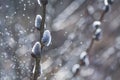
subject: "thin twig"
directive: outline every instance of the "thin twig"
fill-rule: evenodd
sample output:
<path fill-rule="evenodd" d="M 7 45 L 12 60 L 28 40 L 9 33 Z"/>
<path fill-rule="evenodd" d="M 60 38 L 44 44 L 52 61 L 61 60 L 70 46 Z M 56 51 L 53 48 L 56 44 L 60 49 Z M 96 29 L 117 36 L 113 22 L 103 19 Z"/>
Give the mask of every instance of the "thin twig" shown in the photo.
<path fill-rule="evenodd" d="M 44 28 L 45 21 L 46 15 L 46 5 L 43 5 L 43 9 L 42 20 L 40 30 L 40 43 L 43 43 L 41 41 L 41 40 L 43 36 Z M 42 45 L 42 44 L 41 44 L 41 45 Z"/>
<path fill-rule="evenodd" d="M 93 37 L 91 41 L 91 42 L 87 50 L 85 51 L 88 53 L 89 53 L 93 45 L 95 40 L 94 39 Z"/>
<path fill-rule="evenodd" d="M 34 79 L 32 80 L 37 80 L 37 79 L 40 74 L 40 57 L 37 57 L 36 60 L 35 66 L 36 65 L 35 67 L 35 71 L 33 75 L 35 75 L 33 77 Z"/>
<path fill-rule="evenodd" d="M 45 21 L 46 15 L 46 5 L 43 5 L 43 9 L 42 20 L 40 27 L 40 36 L 41 50 L 42 53 L 42 50 L 44 46 L 42 42 L 41 41 L 43 36 L 44 28 Z M 41 69 L 40 66 L 41 68 L 40 64 L 41 58 L 41 54 L 35 58 L 35 63 L 36 61 L 35 66 L 35 72 L 33 74 L 33 80 L 37 80 L 37 79 L 40 75 L 41 74 L 40 69 Z"/>
<path fill-rule="evenodd" d="M 93 44 L 94 44 L 95 40 L 96 39 L 92 38 L 90 45 L 86 51 L 88 54 L 92 48 Z M 107 12 L 103 11 L 100 17 L 99 21 L 102 22 L 103 19 L 106 13 Z M 95 29 L 93 33 L 94 35 L 97 29 Z"/>
<path fill-rule="evenodd" d="M 102 22 L 103 19 L 106 13 L 107 12 L 103 11 L 99 20 L 100 21 Z"/>

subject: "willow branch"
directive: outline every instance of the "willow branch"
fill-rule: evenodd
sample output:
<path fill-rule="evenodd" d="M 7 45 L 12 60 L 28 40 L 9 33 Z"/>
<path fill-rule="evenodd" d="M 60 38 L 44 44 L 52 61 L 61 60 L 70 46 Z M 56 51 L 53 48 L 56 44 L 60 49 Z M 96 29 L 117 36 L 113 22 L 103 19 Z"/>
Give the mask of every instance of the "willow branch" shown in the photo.
<path fill-rule="evenodd" d="M 103 11 L 99 20 L 100 21 L 102 22 L 103 19 L 106 13 L 107 12 Z"/>
<path fill-rule="evenodd" d="M 35 71 L 33 75 L 33 80 L 37 80 L 38 76 L 39 78 L 40 72 L 40 57 L 37 57 L 36 60 L 35 66 L 36 65 L 35 67 Z"/>
<path fill-rule="evenodd" d="M 87 50 L 85 51 L 88 53 L 89 53 L 93 45 L 95 40 L 94 39 L 93 37 L 91 41 L 91 42 Z"/>
<path fill-rule="evenodd" d="M 93 44 L 94 44 L 95 40 L 96 39 L 92 38 L 91 42 L 87 50 L 86 51 L 88 54 L 92 48 Z M 100 17 L 99 21 L 102 22 L 103 19 L 106 13 L 107 12 L 103 11 Z M 94 35 L 97 29 L 95 29 L 93 33 Z"/>
<path fill-rule="evenodd" d="M 40 27 L 40 36 L 41 50 L 42 53 L 42 50 L 44 46 L 42 42 L 41 43 L 42 36 L 43 38 L 44 27 L 46 14 L 46 5 L 43 5 L 43 9 L 42 20 Z M 36 79 L 40 76 L 41 72 L 40 74 L 40 69 L 41 65 L 40 67 L 41 54 L 39 56 L 35 58 L 35 63 L 36 61 L 35 66 L 35 72 L 33 74 L 33 80 L 38 80 Z"/>
<path fill-rule="evenodd" d="M 43 5 L 43 9 L 42 20 L 40 30 L 40 43 L 42 43 L 41 40 L 43 36 L 44 28 L 45 21 L 46 15 L 46 5 Z"/>

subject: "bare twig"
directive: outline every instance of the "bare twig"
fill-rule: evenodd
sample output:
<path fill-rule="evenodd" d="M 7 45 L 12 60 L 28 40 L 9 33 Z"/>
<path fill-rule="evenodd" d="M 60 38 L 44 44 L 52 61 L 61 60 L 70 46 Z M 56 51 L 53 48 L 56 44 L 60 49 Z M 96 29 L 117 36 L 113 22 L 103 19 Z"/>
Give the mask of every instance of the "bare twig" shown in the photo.
<path fill-rule="evenodd" d="M 109 5 L 108 4 L 107 5 L 105 5 L 105 8 L 102 13 L 102 12 L 100 17 L 98 21 L 99 23 L 96 24 L 95 30 L 93 31 L 93 35 L 98 36 L 96 35 L 96 32 L 99 33 L 101 30 L 99 27 L 105 15 L 109 11 Z M 94 45 L 94 42 L 97 40 L 96 37 L 94 37 L 92 36 L 91 42 L 88 48 L 87 48 L 87 50 L 86 50 L 86 55 L 84 55 L 84 57 L 79 61 L 79 65 L 85 65 L 84 59 L 86 58 L 87 54 L 89 54 L 91 49 L 92 49 L 92 47 Z M 76 76 L 79 72 L 80 69 L 77 69 L 76 72 L 74 73 L 73 77 Z M 109 4 L 112 5 L 108 2 Z M 81 55 L 83 55 L 82 53 Z M 99 30 L 98 30 L 99 29 Z M 98 32 L 97 31 L 98 31 Z M 99 40 L 99 39 L 98 39 Z M 83 59 L 83 60 L 82 59 Z"/>
<path fill-rule="evenodd" d="M 42 50 L 44 46 L 45 45 L 41 42 L 43 35 L 44 31 L 44 27 L 46 15 L 46 4 L 42 3 L 43 9 L 42 17 L 42 21 L 40 27 L 40 38 L 41 50 L 42 53 Z M 35 63 L 36 61 L 34 68 L 35 66 L 35 72 L 33 74 L 33 80 L 37 80 L 37 79 L 41 74 L 40 70 L 41 70 L 40 62 L 41 60 L 41 54 L 39 54 L 39 55 L 35 57 Z M 43 2 L 48 0 L 42 0 Z"/>
<path fill-rule="evenodd" d="M 110 7 L 110 5 L 112 5 L 113 4 L 113 0 L 110 0 L 108 1 L 106 0 L 106 1 L 104 1 L 105 6 L 103 12 L 101 14 L 100 18 L 99 19 L 100 22 L 102 22 L 103 19 L 106 13 L 109 11 L 109 7 Z M 87 53 L 89 53 L 93 45 L 95 40 L 93 37 L 90 44 L 90 46 L 88 47 L 88 49 L 87 49 Z M 97 29 L 95 29 L 95 31 L 93 33 L 95 33 Z M 106 1 L 107 1 L 107 2 Z"/>
<path fill-rule="evenodd" d="M 40 75 L 41 74 L 40 69 L 40 57 L 39 57 L 37 58 L 36 58 L 35 71 L 33 75 L 33 77 L 34 75 L 33 80 L 37 80 L 37 79 Z"/>
<path fill-rule="evenodd" d="M 43 5 L 43 9 L 42 20 L 40 30 L 40 43 L 43 43 L 41 41 L 41 40 L 43 36 L 44 28 L 45 21 L 46 15 L 46 5 Z M 41 45 L 42 45 L 42 44 L 41 44 Z"/>
<path fill-rule="evenodd" d="M 93 36 L 90 44 L 87 50 L 86 51 L 88 54 L 92 48 L 93 44 L 94 46 L 95 38 L 94 40 Z M 106 13 L 104 10 L 101 14 L 99 21 L 102 22 L 103 19 Z M 97 29 L 98 28 L 96 28 L 93 33 L 94 35 Z"/>

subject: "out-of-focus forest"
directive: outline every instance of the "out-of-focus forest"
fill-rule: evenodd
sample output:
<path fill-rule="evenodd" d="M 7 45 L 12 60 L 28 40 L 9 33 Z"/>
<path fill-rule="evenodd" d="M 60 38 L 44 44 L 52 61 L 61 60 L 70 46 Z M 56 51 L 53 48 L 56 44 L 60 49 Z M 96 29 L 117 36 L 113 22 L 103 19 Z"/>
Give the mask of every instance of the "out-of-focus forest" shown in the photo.
<path fill-rule="evenodd" d="M 47 29 L 51 30 L 52 38 L 52 42 L 50 46 L 49 47 L 45 47 L 42 53 L 42 58 L 41 62 L 42 70 L 42 74 L 39 78 L 38 80 L 120 80 L 120 0 L 114 0 L 114 4 L 110 7 L 110 11 L 104 16 L 104 20 L 102 22 L 102 27 L 103 35 L 101 40 L 95 42 L 89 54 L 88 53 L 90 60 L 90 65 L 88 66 L 80 66 L 80 70 L 78 74 L 74 77 L 73 78 L 72 68 L 74 64 L 78 63 L 80 53 L 88 48 L 90 44 L 92 35 L 93 27 L 92 29 L 92 24 L 94 21 L 99 19 L 104 7 L 104 1 L 102 0 L 48 0 L 47 10 L 46 17 L 46 21 Z M 32 57 L 31 56 L 31 50 L 34 43 L 38 40 L 39 40 L 39 32 L 35 30 L 34 26 L 35 18 L 37 14 L 42 14 L 42 6 L 41 8 L 39 4 L 38 6 L 37 0 L 0 0 L 0 80 L 30 80 L 31 72 L 34 61 Z"/>

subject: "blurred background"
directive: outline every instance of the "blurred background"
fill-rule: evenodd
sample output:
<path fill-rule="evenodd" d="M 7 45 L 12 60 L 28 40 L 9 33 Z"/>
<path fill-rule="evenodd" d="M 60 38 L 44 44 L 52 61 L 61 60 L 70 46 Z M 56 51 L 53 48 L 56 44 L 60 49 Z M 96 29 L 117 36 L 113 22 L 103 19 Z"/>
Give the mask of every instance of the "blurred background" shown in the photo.
<path fill-rule="evenodd" d="M 93 29 L 92 26 L 93 21 L 98 20 L 99 20 L 100 17 L 103 10 L 104 5 L 104 1 L 102 0 L 49 0 L 49 2 L 47 6 L 46 21 L 47 29 L 51 30 L 52 36 L 52 42 L 50 46 L 49 47 L 45 47 L 42 54 L 41 67 L 42 65 L 42 74 L 40 78 L 37 80 L 120 80 L 120 5 L 120 0 L 114 0 L 114 4 L 110 7 L 110 10 L 105 16 L 101 27 L 103 32 L 103 36 L 101 40 L 97 42 L 95 42 L 89 54 L 88 53 L 90 60 L 90 65 L 88 66 L 80 66 L 80 70 L 77 75 L 73 78 L 72 68 L 79 60 L 79 55 L 80 55 L 82 51 L 86 50 L 89 46 L 91 41 Z M 34 25 L 34 21 L 37 14 L 42 14 L 42 9 L 43 8 L 38 5 L 37 0 L 0 0 L 0 80 L 30 80 L 32 66 L 34 63 L 33 57 L 32 59 L 31 54 L 31 50 L 34 43 L 38 40 L 39 40 L 39 32 L 35 30 Z"/>

